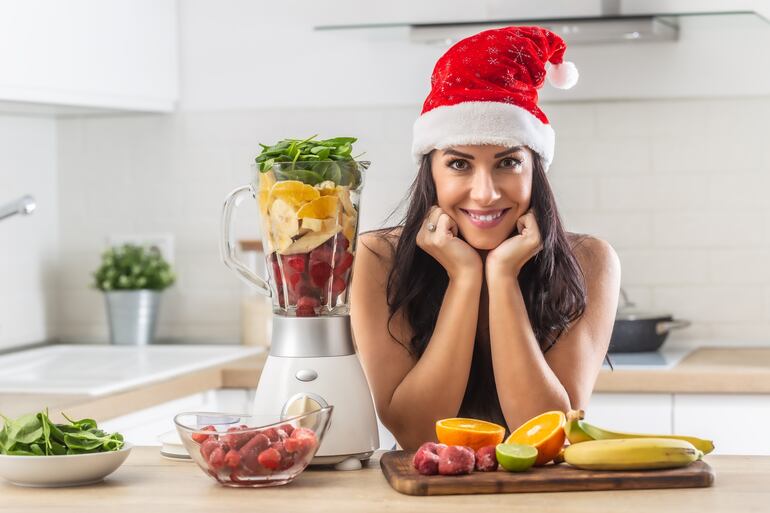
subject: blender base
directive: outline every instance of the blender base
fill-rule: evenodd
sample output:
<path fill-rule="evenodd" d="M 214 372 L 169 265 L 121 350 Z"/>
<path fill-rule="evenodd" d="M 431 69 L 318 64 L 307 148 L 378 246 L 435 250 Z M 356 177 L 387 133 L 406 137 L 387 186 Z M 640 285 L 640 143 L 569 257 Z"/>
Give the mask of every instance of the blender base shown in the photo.
<path fill-rule="evenodd" d="M 283 419 L 329 405 L 334 407 L 329 426 L 310 465 L 336 465 L 346 461 L 340 468 L 360 468 L 360 461 L 368 459 L 379 446 L 379 433 L 376 415 L 370 391 L 352 340 L 349 316 L 323 317 L 283 317 L 277 314 L 273 319 L 273 339 L 270 352 L 263 367 L 254 399 L 254 412 Z"/>
<path fill-rule="evenodd" d="M 372 456 L 374 451 L 350 455 L 318 456 L 314 457 L 310 464 L 311 466 L 320 465 L 334 465 L 335 470 L 358 470 L 362 468 L 362 461 L 367 461 Z"/>
<path fill-rule="evenodd" d="M 334 466 L 335 470 L 345 471 L 358 470 L 362 469 L 362 462 L 357 458 L 348 458 L 338 463 Z"/>

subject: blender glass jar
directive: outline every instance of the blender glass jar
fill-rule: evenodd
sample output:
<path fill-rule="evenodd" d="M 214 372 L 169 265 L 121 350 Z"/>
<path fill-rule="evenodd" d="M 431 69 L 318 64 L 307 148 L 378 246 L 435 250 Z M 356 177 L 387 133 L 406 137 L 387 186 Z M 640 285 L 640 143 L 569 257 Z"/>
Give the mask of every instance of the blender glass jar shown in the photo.
<path fill-rule="evenodd" d="M 227 199 L 223 213 L 223 256 L 226 264 L 272 299 L 274 314 L 307 317 L 337 315 L 346 315 L 350 312 L 348 294 L 356 248 L 361 191 L 363 186 L 363 172 L 369 167 L 369 162 L 350 160 L 339 161 L 278 162 L 265 171 L 258 171 L 254 166 L 254 182 L 233 191 Z M 259 206 L 262 235 L 268 279 L 264 280 L 237 261 L 230 249 L 231 240 L 230 229 L 232 211 L 240 197 L 248 193 L 256 198 Z"/>

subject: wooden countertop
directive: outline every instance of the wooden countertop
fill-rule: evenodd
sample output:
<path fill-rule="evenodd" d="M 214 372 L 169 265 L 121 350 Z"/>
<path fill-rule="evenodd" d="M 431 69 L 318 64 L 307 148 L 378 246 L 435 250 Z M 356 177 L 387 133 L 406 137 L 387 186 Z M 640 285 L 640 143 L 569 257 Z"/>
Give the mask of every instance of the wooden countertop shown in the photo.
<path fill-rule="evenodd" d="M 697 349 L 684 358 L 680 363 L 671 369 L 663 370 L 602 370 L 595 386 L 594 392 L 657 393 L 770 393 L 770 348 L 756 347 L 717 348 L 710 347 Z"/>
<path fill-rule="evenodd" d="M 262 511 L 289 512 L 395 512 L 446 513 L 452 511 L 492 511 L 583 512 L 587 513 L 616 512 L 620 506 L 624 513 L 659 511 L 704 513 L 731 511 L 765 511 L 770 501 L 770 457 L 752 456 L 710 456 L 706 459 L 716 472 L 715 484 L 709 488 L 621 491 L 608 491 L 415 497 L 399 494 L 388 485 L 379 467 L 377 453 L 365 469 L 359 471 L 307 470 L 289 485 L 260 489 L 232 489 L 216 484 L 193 463 L 173 461 L 161 457 L 156 447 L 136 447 L 122 467 L 100 484 L 71 488 L 47 489 L 29 489 L 0 482 L 1 510 L 27 513 L 56 511 L 61 512 L 106 511 L 117 513 L 163 511 L 173 508 L 183 510 L 187 513 L 216 511 L 229 513 Z"/>

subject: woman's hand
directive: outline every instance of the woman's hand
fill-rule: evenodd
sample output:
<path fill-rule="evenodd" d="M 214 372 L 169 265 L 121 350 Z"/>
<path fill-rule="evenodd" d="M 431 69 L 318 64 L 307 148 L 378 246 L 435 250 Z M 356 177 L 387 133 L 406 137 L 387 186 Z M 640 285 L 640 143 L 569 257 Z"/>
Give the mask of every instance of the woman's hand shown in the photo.
<path fill-rule="evenodd" d="M 452 280 L 464 275 L 481 277 L 483 266 L 479 253 L 466 242 L 458 237 L 458 230 L 457 223 L 438 206 L 433 206 L 426 216 L 416 238 L 417 245 L 441 264 Z"/>
<path fill-rule="evenodd" d="M 543 248 L 541 236 L 533 211 L 531 209 L 517 220 L 517 228 L 518 234 L 504 241 L 496 248 L 488 253 L 486 260 L 487 273 L 513 273 L 517 276 L 524 264 L 537 254 Z"/>

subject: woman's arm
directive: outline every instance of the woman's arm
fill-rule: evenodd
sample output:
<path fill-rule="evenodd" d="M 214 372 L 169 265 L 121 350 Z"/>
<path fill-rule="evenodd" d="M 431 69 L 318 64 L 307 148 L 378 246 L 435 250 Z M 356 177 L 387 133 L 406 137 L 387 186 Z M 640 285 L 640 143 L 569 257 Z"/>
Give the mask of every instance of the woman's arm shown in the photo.
<path fill-rule="evenodd" d="M 386 286 L 391 264 L 383 265 L 383 261 L 368 248 L 382 255 L 389 255 L 387 244 L 376 236 L 364 235 L 357 254 L 351 295 L 351 315 L 355 339 L 381 421 L 393 434 L 403 448 L 414 449 L 426 441 L 435 440 L 435 423 L 438 419 L 456 416 L 464 396 L 470 369 L 477 325 L 481 280 L 480 272 L 457 275 L 451 279 L 442 303 L 434 332 L 422 357 L 417 361 L 387 332 L 389 313 L 386 294 Z M 402 315 L 396 315 L 390 325 L 391 330 L 401 343 L 409 345 L 412 330 Z"/>
<path fill-rule="evenodd" d="M 528 419 L 545 411 L 552 410 L 566 411 L 571 408 L 585 408 L 592 391 L 608 347 L 616 310 L 620 279 L 620 265 L 616 254 L 609 244 L 599 239 L 587 239 L 576 251 L 576 257 L 585 277 L 587 293 L 585 313 L 564 332 L 550 351 L 543 355 L 530 323 L 516 274 L 488 268 L 487 274 L 490 302 L 490 332 L 493 366 L 500 403 L 510 430 L 514 429 Z"/>

